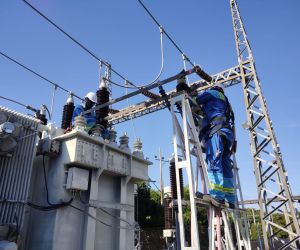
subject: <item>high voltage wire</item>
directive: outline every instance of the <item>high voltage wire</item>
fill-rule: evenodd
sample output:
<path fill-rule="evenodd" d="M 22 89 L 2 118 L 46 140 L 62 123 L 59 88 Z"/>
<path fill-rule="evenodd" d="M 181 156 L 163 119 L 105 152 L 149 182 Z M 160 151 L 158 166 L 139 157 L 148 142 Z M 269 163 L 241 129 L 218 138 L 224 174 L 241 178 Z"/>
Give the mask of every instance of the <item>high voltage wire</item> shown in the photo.
<path fill-rule="evenodd" d="M 170 36 L 166 31 L 164 28 L 164 33 L 170 41 L 181 54 L 183 57 L 183 59 L 187 60 L 193 67 L 195 66 L 187 56 L 180 48 L 176 43 Z M 144 4 L 141 0 L 138 0 L 138 1 L 144 9 L 149 15 L 152 19 L 157 25 L 160 29 L 161 28 L 163 27 L 154 16 L 150 11 Z"/>
<path fill-rule="evenodd" d="M 19 105 L 25 107 L 25 108 L 35 112 L 39 111 L 38 110 L 38 109 L 31 107 L 33 106 L 27 105 L 26 105 L 20 102 L 13 99 L 8 98 L 6 97 L 0 96 L 0 98 L 14 103 Z"/>
<path fill-rule="evenodd" d="M 37 13 L 47 21 L 69 38 L 81 48 L 84 50 L 91 56 L 98 61 L 103 63 L 105 66 L 110 67 L 111 71 L 113 72 L 122 79 L 126 81 L 135 87 L 136 87 L 133 83 L 129 81 L 122 75 L 112 68 L 111 67 L 109 63 L 99 57 L 85 46 L 77 40 L 64 30 L 46 16 L 32 5 L 27 1 L 26 0 L 22 0 L 24 3 Z M 120 87 L 120 85 L 112 82 L 112 84 L 116 84 L 115 85 Z"/>
<path fill-rule="evenodd" d="M 6 54 L 0 51 L 0 54 L 4 57 L 20 66 L 21 67 L 32 73 L 42 79 L 46 81 L 52 85 L 56 88 L 58 88 L 68 93 L 70 93 L 75 97 L 83 101 L 83 99 L 77 95 L 73 93 L 74 92 L 68 90 L 56 83 L 50 80 L 33 70 L 21 63 L 12 58 Z"/>

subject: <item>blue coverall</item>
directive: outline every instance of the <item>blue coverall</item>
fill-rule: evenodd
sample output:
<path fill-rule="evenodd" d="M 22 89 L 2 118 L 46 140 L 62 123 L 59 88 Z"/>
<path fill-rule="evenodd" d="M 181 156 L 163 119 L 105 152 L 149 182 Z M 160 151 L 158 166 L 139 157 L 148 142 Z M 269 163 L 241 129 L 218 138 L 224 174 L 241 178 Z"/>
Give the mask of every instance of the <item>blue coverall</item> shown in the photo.
<path fill-rule="evenodd" d="M 85 114 L 84 117 L 86 120 L 87 126 L 87 130 L 90 130 L 96 123 L 96 117 L 95 112 L 91 112 L 93 113 Z M 79 104 L 80 105 L 76 105 L 74 111 L 73 110 L 72 120 L 72 124 L 74 124 L 74 119 L 75 117 L 80 115 L 83 111 L 84 113 L 84 108 L 83 106 Z"/>
<path fill-rule="evenodd" d="M 226 116 L 229 103 L 222 92 L 215 90 L 207 90 L 202 93 L 197 95 L 195 99 L 198 105 L 201 105 L 204 112 L 205 117 L 202 123 L 202 129 L 206 127 L 204 135 L 200 135 L 205 149 L 207 166 L 208 166 L 208 177 L 211 188 L 209 192 L 211 196 L 219 200 L 224 200 L 234 205 L 236 200 L 235 193 L 232 166 L 232 161 L 230 155 L 230 150 L 234 141 L 234 135 L 232 130 L 228 124 L 229 122 Z"/>
<path fill-rule="evenodd" d="M 94 111 L 93 110 L 92 114 L 85 114 L 84 117 L 86 120 L 87 126 L 86 131 L 90 131 L 90 130 L 96 123 L 96 116 Z M 74 124 L 74 118 L 79 115 L 83 112 L 84 112 L 84 107 L 81 105 L 76 105 L 74 111 L 73 110 L 72 120 L 72 124 Z M 104 139 L 109 139 L 110 134 L 108 129 L 106 128 L 102 130 L 102 134 L 101 134 Z"/>

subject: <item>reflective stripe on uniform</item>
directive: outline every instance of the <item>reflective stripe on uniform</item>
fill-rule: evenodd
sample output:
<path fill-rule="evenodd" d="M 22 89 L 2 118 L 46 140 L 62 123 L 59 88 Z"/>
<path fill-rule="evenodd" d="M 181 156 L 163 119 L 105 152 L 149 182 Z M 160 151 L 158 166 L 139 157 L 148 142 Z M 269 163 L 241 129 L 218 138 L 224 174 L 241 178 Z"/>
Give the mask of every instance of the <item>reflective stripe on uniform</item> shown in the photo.
<path fill-rule="evenodd" d="M 235 193 L 235 192 L 234 188 L 226 188 L 220 185 L 216 184 L 214 184 L 210 183 L 211 189 L 213 190 L 220 191 L 226 193 Z"/>

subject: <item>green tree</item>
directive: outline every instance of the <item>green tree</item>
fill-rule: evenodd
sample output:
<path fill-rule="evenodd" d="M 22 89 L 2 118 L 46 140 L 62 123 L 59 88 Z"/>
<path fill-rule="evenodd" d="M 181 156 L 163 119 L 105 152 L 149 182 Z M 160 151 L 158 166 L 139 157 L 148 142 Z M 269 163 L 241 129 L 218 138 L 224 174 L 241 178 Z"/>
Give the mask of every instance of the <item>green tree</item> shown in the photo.
<path fill-rule="evenodd" d="M 139 225 L 143 228 L 160 227 L 162 228 L 164 224 L 164 213 L 163 215 L 164 210 L 162 205 L 160 203 L 160 193 L 156 191 L 151 189 L 150 185 L 145 182 L 141 182 L 143 183 L 138 184 L 138 191 L 137 189 L 138 197 L 137 195 L 138 203 L 138 219 Z"/>

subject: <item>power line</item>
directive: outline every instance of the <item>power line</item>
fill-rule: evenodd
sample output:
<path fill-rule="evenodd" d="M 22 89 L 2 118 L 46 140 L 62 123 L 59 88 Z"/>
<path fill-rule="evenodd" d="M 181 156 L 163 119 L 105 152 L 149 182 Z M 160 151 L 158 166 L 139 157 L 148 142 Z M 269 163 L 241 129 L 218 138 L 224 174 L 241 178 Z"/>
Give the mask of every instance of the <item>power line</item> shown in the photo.
<path fill-rule="evenodd" d="M 58 88 L 68 93 L 72 93 L 73 96 L 83 101 L 83 99 L 77 95 L 73 93 L 74 92 L 68 90 L 56 83 L 50 80 L 33 70 L 21 63 L 12 58 L 6 54 L 0 51 L 0 54 L 11 61 L 15 63 L 21 67 L 32 73 L 42 79 L 46 81 L 52 85 L 55 87 L 53 88 Z"/>
<path fill-rule="evenodd" d="M 28 109 L 34 112 L 38 112 L 38 109 L 36 109 L 30 106 L 31 105 L 26 105 L 20 102 L 13 99 L 8 98 L 6 97 L 0 96 L 0 98 L 14 103 L 24 107 L 27 109 Z"/>
<path fill-rule="evenodd" d="M 27 1 L 26 0 L 22 0 L 24 3 L 37 13 L 42 17 L 65 35 L 75 43 L 81 48 L 84 50 L 95 59 L 100 62 L 102 62 L 105 66 L 110 67 L 112 72 L 113 72 L 117 75 L 122 79 L 129 82 L 131 85 L 135 86 L 134 84 L 129 81 L 122 75 L 112 68 L 111 67 L 109 63 L 99 57 L 85 46 L 77 40 L 64 30 L 46 16 L 32 5 Z M 112 82 L 112 84 L 114 84 L 117 86 L 121 86 L 118 84 L 116 84 Z"/>
<path fill-rule="evenodd" d="M 184 58 L 186 60 L 193 66 L 196 66 L 191 61 L 187 56 L 180 48 L 176 43 L 170 36 L 166 31 L 164 28 L 164 33 L 170 41 L 181 54 Z M 162 28 L 162 26 L 150 11 L 144 4 L 141 0 L 138 0 L 138 1 L 144 9 L 149 15 L 152 19 L 157 25 L 160 28 Z"/>

